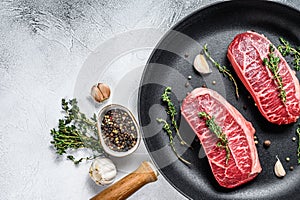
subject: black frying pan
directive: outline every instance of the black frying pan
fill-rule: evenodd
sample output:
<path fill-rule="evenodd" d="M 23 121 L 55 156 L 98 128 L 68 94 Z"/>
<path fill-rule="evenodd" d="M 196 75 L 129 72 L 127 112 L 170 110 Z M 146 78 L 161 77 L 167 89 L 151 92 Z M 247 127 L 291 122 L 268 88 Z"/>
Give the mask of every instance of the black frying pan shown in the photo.
<path fill-rule="evenodd" d="M 159 43 L 149 59 L 142 78 L 139 93 L 139 119 L 144 136 L 144 141 L 150 154 L 161 173 L 177 190 L 187 197 L 194 199 L 300 199 L 300 169 L 297 163 L 297 141 L 292 141 L 292 137 L 297 137 L 295 132 L 298 123 L 280 126 L 272 124 L 265 120 L 255 106 L 246 89 L 238 79 L 226 57 L 227 47 L 236 34 L 249 30 L 253 30 L 266 35 L 277 47 L 279 43 L 278 38 L 282 36 L 293 44 L 300 44 L 300 13 L 296 10 L 287 6 L 272 2 L 260 1 L 231 1 L 212 5 L 198 11 L 186 17 L 170 30 Z M 180 115 L 180 104 L 187 92 L 204 84 L 220 93 L 233 105 L 238 109 L 247 120 L 251 121 L 255 129 L 259 143 L 257 147 L 260 160 L 263 170 L 253 181 L 234 189 L 227 189 L 220 187 L 214 178 L 206 158 L 201 151 L 201 146 L 195 135 Z M 165 132 L 161 131 L 161 125 L 156 122 L 155 117 L 167 118 L 160 97 L 166 86 L 171 86 L 173 91 L 171 96 L 176 105 L 178 113 L 177 123 L 180 124 L 180 131 L 183 136 L 194 149 L 189 149 L 179 145 L 179 141 L 175 140 L 177 151 L 187 160 L 193 164 L 188 166 L 178 160 L 168 145 L 169 140 Z M 238 81 L 240 92 L 240 99 L 236 99 L 232 82 L 225 78 L 214 68 L 212 74 L 208 76 L 202 76 L 193 69 L 192 62 L 206 42 L 209 50 L 214 58 L 222 64 L 227 65 Z M 277 178 L 274 174 L 273 168 L 276 161 L 276 154 L 280 158 L 287 172 L 286 176 L 282 179 Z M 267 149 L 263 147 L 263 142 L 266 138 L 272 142 L 271 146 Z M 290 157 L 290 162 L 285 161 L 285 157 Z M 294 166 L 294 170 L 290 171 L 289 166 Z M 188 76 L 193 77 L 188 81 Z M 216 81 L 215 86 L 211 81 Z M 190 85 L 185 85 L 187 81 Z"/>

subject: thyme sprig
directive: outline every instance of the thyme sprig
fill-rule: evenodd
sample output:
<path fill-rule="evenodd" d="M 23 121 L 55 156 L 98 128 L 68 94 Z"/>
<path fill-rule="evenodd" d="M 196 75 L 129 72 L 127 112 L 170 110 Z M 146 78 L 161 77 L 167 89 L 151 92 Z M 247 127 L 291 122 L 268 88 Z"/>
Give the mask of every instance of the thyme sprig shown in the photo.
<path fill-rule="evenodd" d="M 283 87 L 284 87 L 283 85 L 282 78 L 279 73 L 279 69 L 278 66 L 280 62 L 280 58 L 275 56 L 274 52 L 275 50 L 274 46 L 272 45 L 270 45 L 269 49 L 270 53 L 268 54 L 268 58 L 264 58 L 263 60 L 263 64 L 271 71 L 273 75 L 273 79 L 274 79 L 278 87 L 279 93 L 279 95 L 283 103 L 285 104 L 286 100 L 286 92 Z"/>
<path fill-rule="evenodd" d="M 207 45 L 206 43 L 203 47 L 204 54 L 205 54 L 207 58 L 211 61 L 218 70 L 219 72 L 223 74 L 223 76 L 228 77 L 230 81 L 232 81 L 234 85 L 235 89 L 235 91 L 237 99 L 239 98 L 239 94 L 238 87 L 236 81 L 230 71 L 227 67 L 223 65 L 223 66 L 214 60 L 211 56 L 208 50 Z"/>
<path fill-rule="evenodd" d="M 163 129 L 168 135 L 169 139 L 169 143 L 171 147 L 171 148 L 174 153 L 178 158 L 179 159 L 183 162 L 189 165 L 191 164 L 191 163 L 180 156 L 177 152 L 174 145 L 174 141 L 173 141 L 174 139 L 172 133 L 171 127 L 170 126 L 167 122 L 167 121 L 163 119 L 158 118 L 156 119 L 159 123 L 163 123 Z"/>
<path fill-rule="evenodd" d="M 77 164 L 84 160 L 91 160 L 98 156 L 102 155 L 104 153 L 99 139 L 97 128 L 97 118 L 95 114 L 90 119 L 86 117 L 86 115 L 79 110 L 78 103 L 76 99 L 71 99 L 67 101 L 63 98 L 61 102 L 63 112 L 65 116 L 61 119 L 59 119 L 58 128 L 54 128 L 49 131 L 54 139 L 50 142 L 56 150 L 56 153 L 60 155 L 67 154 L 67 150 L 74 150 L 82 148 L 92 149 L 97 154 L 89 157 L 83 158 L 76 160 L 74 156 L 70 154 L 67 158 Z"/>
<path fill-rule="evenodd" d="M 176 134 L 178 137 L 181 144 L 186 146 L 189 147 L 190 147 L 183 139 L 180 134 L 179 129 L 177 123 L 175 119 L 176 114 L 177 114 L 175 106 L 171 100 L 170 95 L 171 91 L 171 87 L 166 87 L 163 94 L 161 96 L 163 102 L 165 102 L 167 106 L 166 109 L 167 114 L 170 116 L 172 125 L 174 127 Z"/>
<path fill-rule="evenodd" d="M 204 118 L 206 121 L 205 120 L 206 125 L 210 131 L 214 133 L 217 137 L 219 140 L 216 145 L 217 147 L 224 148 L 226 152 L 226 164 L 228 164 L 228 161 L 230 157 L 230 150 L 228 145 L 228 141 L 226 137 L 225 133 L 223 133 L 221 127 L 216 124 L 215 120 L 216 119 L 205 112 L 199 112 L 198 114 L 200 118 Z"/>
<path fill-rule="evenodd" d="M 298 136 L 298 145 L 297 152 L 298 160 L 298 164 L 300 164 L 300 124 L 299 124 L 296 130 L 296 132 Z"/>
<path fill-rule="evenodd" d="M 300 70 L 300 47 L 295 47 L 297 48 L 292 47 L 288 41 L 281 37 L 280 36 L 279 40 L 281 44 L 277 47 L 280 53 L 285 57 L 289 55 L 293 57 L 294 60 L 293 61 L 294 68 L 297 72 L 298 71 Z"/>

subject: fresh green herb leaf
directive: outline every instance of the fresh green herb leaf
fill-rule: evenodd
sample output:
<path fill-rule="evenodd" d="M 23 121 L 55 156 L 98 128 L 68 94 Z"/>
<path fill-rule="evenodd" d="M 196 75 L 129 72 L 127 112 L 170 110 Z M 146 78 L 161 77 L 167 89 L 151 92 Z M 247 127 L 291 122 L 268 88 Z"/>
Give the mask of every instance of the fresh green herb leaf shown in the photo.
<path fill-rule="evenodd" d="M 160 123 L 163 123 L 163 129 L 168 135 L 170 143 L 169 141 L 169 143 L 171 147 L 172 150 L 178 158 L 179 159 L 183 162 L 187 164 L 191 164 L 191 163 L 180 156 L 177 152 L 175 148 L 173 138 L 174 140 L 172 133 L 172 131 L 170 125 L 163 119 L 159 119 L 159 118 L 156 120 Z"/>
<path fill-rule="evenodd" d="M 297 152 L 298 160 L 298 164 L 300 164 L 300 124 L 299 124 L 296 130 L 296 132 L 298 136 L 298 145 Z"/>
<path fill-rule="evenodd" d="M 281 44 L 277 47 L 280 53 L 285 57 L 289 55 L 293 57 L 294 60 L 293 61 L 294 68 L 297 72 L 298 71 L 300 70 L 300 49 L 299 47 L 297 48 L 292 47 L 288 41 L 281 37 L 280 36 L 279 40 Z"/>
<path fill-rule="evenodd" d="M 50 132 L 53 138 L 54 139 L 50 142 L 54 147 L 56 149 L 56 153 L 60 155 L 66 154 L 68 150 L 74 150 L 82 148 L 92 149 L 97 155 L 93 155 L 93 156 L 76 160 L 73 155 L 68 155 L 67 158 L 77 164 L 83 160 L 90 160 L 104 153 L 99 138 L 97 128 L 97 118 L 95 114 L 91 119 L 87 118 L 85 114 L 81 113 L 77 104 L 78 103 L 76 99 L 71 99 L 67 101 L 64 99 L 62 99 L 62 109 L 64 113 L 65 117 L 59 120 L 57 129 L 53 128 Z"/>
<path fill-rule="evenodd" d="M 170 96 L 171 92 L 171 87 L 166 87 L 163 94 L 161 96 L 162 101 L 167 104 L 166 109 L 166 111 L 169 116 L 170 116 L 172 125 L 175 130 L 177 136 L 179 140 L 181 145 L 186 145 L 184 146 L 190 147 L 182 138 L 180 134 L 178 126 L 176 121 L 175 118 L 177 114 L 175 106 L 171 100 Z M 187 164 L 191 164 L 191 163 L 181 157 L 177 152 L 174 145 L 174 139 L 172 134 L 171 125 L 167 123 L 167 121 L 163 119 L 158 119 L 156 120 L 160 123 L 163 123 L 163 129 L 168 135 L 170 143 L 169 143 L 171 147 L 172 150 L 179 159 L 180 160 L 185 163 Z"/>
<path fill-rule="evenodd" d="M 207 47 L 207 45 L 206 43 L 203 47 L 204 54 L 206 55 L 206 56 L 214 65 L 219 71 L 219 72 L 223 74 L 223 76 L 228 77 L 230 81 L 232 81 L 234 85 L 235 89 L 236 97 L 239 98 L 238 86 L 237 85 L 236 81 L 230 71 L 226 66 L 221 66 L 221 64 L 220 64 L 213 59 L 210 54 Z"/>
<path fill-rule="evenodd" d="M 171 120 L 171 122 L 175 130 L 181 144 L 186 146 L 189 147 L 190 147 L 183 139 L 180 134 L 177 123 L 175 119 L 176 114 L 177 114 L 175 106 L 171 100 L 170 95 L 171 91 L 171 87 L 166 87 L 164 91 L 164 92 L 161 97 L 162 97 L 162 101 L 166 103 L 167 105 L 166 111 L 169 116 L 170 116 Z"/>
<path fill-rule="evenodd" d="M 279 73 L 279 69 L 278 67 L 280 62 L 280 58 L 275 56 L 274 52 L 275 50 L 274 46 L 272 45 L 270 45 L 269 51 L 271 52 L 268 54 L 268 58 L 264 58 L 263 60 L 263 64 L 272 72 L 273 76 L 274 79 L 278 87 L 279 93 L 279 95 L 283 103 L 285 104 L 286 100 L 286 92 L 283 87 L 284 87 L 283 85 L 282 78 Z"/>
<path fill-rule="evenodd" d="M 223 133 L 221 127 L 216 124 L 215 119 L 215 118 L 210 116 L 210 115 L 205 112 L 199 112 L 198 114 L 200 118 L 202 118 L 206 120 L 205 122 L 208 129 L 216 135 L 219 140 L 216 145 L 217 147 L 224 148 L 226 152 L 226 164 L 228 164 L 228 161 L 230 157 L 230 150 L 228 145 L 228 141 L 226 137 L 225 133 Z"/>

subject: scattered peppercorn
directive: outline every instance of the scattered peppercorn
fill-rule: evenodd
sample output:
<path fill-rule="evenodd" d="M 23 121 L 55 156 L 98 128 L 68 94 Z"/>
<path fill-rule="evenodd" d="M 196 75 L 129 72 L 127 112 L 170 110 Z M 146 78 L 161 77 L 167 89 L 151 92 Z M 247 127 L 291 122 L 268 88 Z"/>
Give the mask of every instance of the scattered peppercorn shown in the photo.
<path fill-rule="evenodd" d="M 216 83 L 216 81 L 212 81 L 212 84 L 215 85 Z"/>
<path fill-rule="evenodd" d="M 271 141 L 269 140 L 265 140 L 263 144 L 264 146 L 264 147 L 268 148 L 271 144 Z"/>
<path fill-rule="evenodd" d="M 192 78 L 191 74 L 190 76 L 189 74 L 188 79 L 191 80 Z"/>
<path fill-rule="evenodd" d="M 296 141 L 296 137 L 294 137 L 293 136 L 292 141 Z"/>
<path fill-rule="evenodd" d="M 286 157 L 286 161 L 289 162 L 290 160 L 290 158 L 288 157 Z"/>
<path fill-rule="evenodd" d="M 190 55 L 187 54 L 185 54 L 184 57 L 186 58 Z"/>
<path fill-rule="evenodd" d="M 291 165 L 289 169 L 291 170 L 289 171 L 291 171 L 295 170 L 294 169 L 293 165 L 292 167 Z"/>
<path fill-rule="evenodd" d="M 201 86 L 204 88 L 208 87 L 204 84 Z"/>
<path fill-rule="evenodd" d="M 190 85 L 189 82 L 186 82 L 185 85 L 185 87 L 188 87 Z"/>
<path fill-rule="evenodd" d="M 246 97 L 249 99 L 252 97 L 249 95 Z"/>
<path fill-rule="evenodd" d="M 257 146 L 258 142 L 256 139 L 254 142 Z"/>
<path fill-rule="evenodd" d="M 137 128 L 134 123 L 131 117 L 127 112 L 120 109 L 111 109 L 113 110 L 108 110 L 105 114 L 102 121 L 101 128 L 105 144 L 111 149 L 115 151 L 122 152 L 127 151 L 134 147 L 137 142 Z"/>
<path fill-rule="evenodd" d="M 255 134 L 254 139 L 257 139 L 257 136 Z"/>

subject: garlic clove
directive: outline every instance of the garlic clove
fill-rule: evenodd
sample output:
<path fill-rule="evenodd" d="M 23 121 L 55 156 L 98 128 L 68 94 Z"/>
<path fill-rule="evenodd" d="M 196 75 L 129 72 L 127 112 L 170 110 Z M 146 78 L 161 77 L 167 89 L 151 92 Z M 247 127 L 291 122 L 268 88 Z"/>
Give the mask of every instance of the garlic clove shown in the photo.
<path fill-rule="evenodd" d="M 116 166 L 114 164 L 110 159 L 106 158 L 96 158 L 92 163 L 89 172 L 91 178 L 96 184 L 101 185 L 105 185 L 109 184 L 113 182 L 117 174 Z"/>
<path fill-rule="evenodd" d="M 93 86 L 91 89 L 91 95 L 94 99 L 95 101 L 99 103 L 104 101 L 110 97 L 110 90 L 109 86 L 103 83 L 98 83 L 98 84 Z"/>
<path fill-rule="evenodd" d="M 274 171 L 276 176 L 280 178 L 280 177 L 284 177 L 286 174 L 286 173 L 285 169 L 284 169 L 282 164 L 278 157 L 279 156 L 276 156 L 277 160 L 274 167 Z"/>
<path fill-rule="evenodd" d="M 102 101 L 103 97 L 102 93 L 101 93 L 96 85 L 94 85 L 91 90 L 91 95 L 94 99 L 95 101 L 100 102 Z"/>
<path fill-rule="evenodd" d="M 195 57 L 194 62 L 194 67 L 199 73 L 203 74 L 207 74 L 212 72 L 207 61 L 205 57 L 205 55 L 201 54 L 199 54 Z"/>
<path fill-rule="evenodd" d="M 98 88 L 101 92 L 103 96 L 103 101 L 109 98 L 110 96 L 110 90 L 109 86 L 103 83 L 98 83 L 97 88 L 98 86 Z"/>

